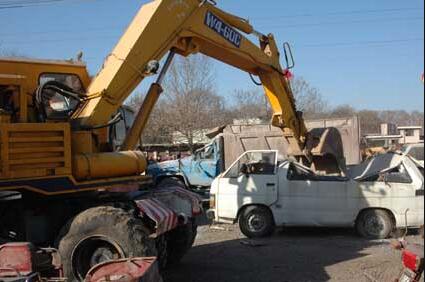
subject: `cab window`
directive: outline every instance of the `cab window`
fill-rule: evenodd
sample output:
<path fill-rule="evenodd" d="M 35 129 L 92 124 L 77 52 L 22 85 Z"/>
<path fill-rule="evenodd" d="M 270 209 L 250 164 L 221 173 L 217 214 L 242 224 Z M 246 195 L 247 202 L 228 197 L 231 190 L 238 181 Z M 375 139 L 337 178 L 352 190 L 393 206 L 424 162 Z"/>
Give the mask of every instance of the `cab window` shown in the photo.
<path fill-rule="evenodd" d="M 113 144 L 114 150 L 116 150 L 123 144 L 128 132 L 133 124 L 134 123 L 135 115 L 133 111 L 125 107 L 124 107 L 120 109 L 120 111 L 122 118 L 118 123 L 112 125 L 109 129 L 109 133 L 110 143 Z"/>
<path fill-rule="evenodd" d="M 276 152 L 248 152 L 239 159 L 231 168 L 226 175 L 227 178 L 237 178 L 243 175 L 271 175 L 275 174 L 276 168 Z"/>
<path fill-rule="evenodd" d="M 84 88 L 80 79 L 77 75 L 73 74 L 69 74 L 49 73 L 45 73 L 40 76 L 39 80 L 39 84 L 41 85 L 47 82 L 52 81 L 56 81 L 61 83 L 71 88 L 76 92 L 79 93 L 83 93 L 85 92 Z"/>
<path fill-rule="evenodd" d="M 297 165 L 293 163 L 291 163 L 288 170 L 287 179 L 291 181 L 310 181 L 331 182 L 345 182 L 349 180 L 347 177 L 336 175 L 320 175 L 316 174 L 312 171 L 299 165 Z"/>
<path fill-rule="evenodd" d="M 287 179 L 293 181 L 312 181 L 316 180 L 315 175 L 311 172 L 296 165 L 292 163 L 291 163 L 289 167 L 288 172 Z"/>
<path fill-rule="evenodd" d="M 214 160 L 214 149 L 213 144 L 202 149 L 197 152 L 197 159 L 202 160 Z"/>

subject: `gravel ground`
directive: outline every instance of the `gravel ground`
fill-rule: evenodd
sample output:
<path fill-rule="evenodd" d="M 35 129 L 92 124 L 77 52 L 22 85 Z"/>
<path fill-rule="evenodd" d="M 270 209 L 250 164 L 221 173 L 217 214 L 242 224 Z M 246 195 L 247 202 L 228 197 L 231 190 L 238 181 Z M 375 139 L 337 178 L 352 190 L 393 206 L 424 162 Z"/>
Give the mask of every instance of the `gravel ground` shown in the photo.
<path fill-rule="evenodd" d="M 166 282 L 292 282 L 335 281 L 360 282 L 386 282 L 393 281 L 399 275 L 401 268 L 401 254 L 391 249 L 388 240 L 378 241 L 371 241 L 360 238 L 352 230 L 330 229 L 287 229 L 279 231 L 271 238 L 260 240 L 247 240 L 240 232 L 238 226 L 226 225 L 209 227 L 205 226 L 199 228 L 199 234 L 194 247 L 183 260 L 181 264 L 170 270 L 164 275 Z M 410 235 L 407 240 L 413 242 L 421 242 L 419 236 Z"/>

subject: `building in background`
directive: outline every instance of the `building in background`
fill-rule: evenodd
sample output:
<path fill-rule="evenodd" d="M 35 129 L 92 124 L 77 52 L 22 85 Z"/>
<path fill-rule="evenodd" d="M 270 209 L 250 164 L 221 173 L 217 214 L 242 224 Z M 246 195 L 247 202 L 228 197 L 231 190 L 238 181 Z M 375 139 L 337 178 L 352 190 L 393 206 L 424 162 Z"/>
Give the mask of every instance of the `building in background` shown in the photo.
<path fill-rule="evenodd" d="M 399 133 L 397 125 L 392 123 L 384 123 L 382 124 L 381 125 L 381 135 L 385 136 L 394 135 L 399 135 Z"/>
<path fill-rule="evenodd" d="M 382 123 L 380 129 L 381 127 L 381 132 L 374 134 L 368 134 L 364 136 L 365 148 L 393 148 L 399 145 L 402 137 L 398 132 L 397 125 L 389 123 Z"/>
<path fill-rule="evenodd" d="M 368 134 L 364 136 L 364 140 L 366 143 L 366 147 L 371 148 L 375 148 L 380 147 L 389 149 L 398 148 L 404 145 L 409 144 L 415 144 L 423 142 L 423 138 L 421 135 L 422 130 L 423 130 L 422 126 L 398 126 L 394 124 L 389 123 L 381 124 L 381 132 L 374 134 Z"/>
<path fill-rule="evenodd" d="M 404 145 L 405 144 L 415 144 L 423 142 L 423 139 L 421 139 L 422 126 L 401 126 L 397 128 L 400 133 L 401 137 L 399 142 Z"/>

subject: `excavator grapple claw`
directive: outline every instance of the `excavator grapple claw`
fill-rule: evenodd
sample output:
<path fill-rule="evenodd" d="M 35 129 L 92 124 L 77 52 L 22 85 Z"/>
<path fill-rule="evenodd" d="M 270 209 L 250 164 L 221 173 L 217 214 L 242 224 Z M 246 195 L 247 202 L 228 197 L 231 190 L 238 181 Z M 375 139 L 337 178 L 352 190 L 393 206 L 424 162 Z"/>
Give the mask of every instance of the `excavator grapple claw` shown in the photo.
<path fill-rule="evenodd" d="M 342 139 L 340 132 L 335 128 L 331 127 L 329 128 L 316 128 L 309 131 L 307 135 L 307 140 L 305 150 L 305 155 L 311 157 L 312 168 L 316 171 L 328 174 L 345 174 L 346 168 L 346 164 Z"/>

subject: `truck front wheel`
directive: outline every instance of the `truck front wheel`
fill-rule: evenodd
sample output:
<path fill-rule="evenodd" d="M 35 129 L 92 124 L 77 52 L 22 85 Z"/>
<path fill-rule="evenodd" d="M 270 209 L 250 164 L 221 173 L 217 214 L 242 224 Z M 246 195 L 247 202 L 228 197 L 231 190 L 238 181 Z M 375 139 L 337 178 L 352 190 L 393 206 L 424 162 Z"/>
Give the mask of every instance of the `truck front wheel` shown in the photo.
<path fill-rule="evenodd" d="M 270 236 L 273 234 L 275 227 L 273 217 L 269 209 L 259 206 L 251 206 L 244 209 L 241 213 L 239 220 L 239 225 L 242 233 L 249 238 L 262 238 Z"/>
<path fill-rule="evenodd" d="M 103 206 L 86 210 L 70 221 L 62 230 L 58 238 L 57 243 L 58 249 L 63 263 L 65 277 L 70 281 L 83 281 L 88 271 L 94 266 L 103 262 L 129 257 L 133 257 L 156 256 L 155 242 L 148 238 L 149 233 L 140 219 L 136 218 L 132 213 L 116 208 L 107 206 Z"/>

